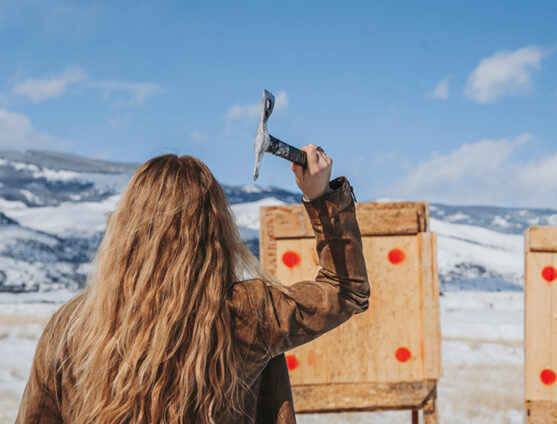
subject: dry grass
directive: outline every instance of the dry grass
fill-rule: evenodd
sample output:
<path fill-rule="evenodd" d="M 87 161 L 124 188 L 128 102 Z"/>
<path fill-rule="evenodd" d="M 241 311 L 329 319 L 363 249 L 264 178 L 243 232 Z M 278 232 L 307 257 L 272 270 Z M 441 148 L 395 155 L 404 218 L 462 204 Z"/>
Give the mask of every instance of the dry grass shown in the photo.
<path fill-rule="evenodd" d="M 20 397 L 20 395 L 11 391 L 4 390 L 0 390 L 0 423 L 3 424 L 14 423 L 17 413 Z"/>

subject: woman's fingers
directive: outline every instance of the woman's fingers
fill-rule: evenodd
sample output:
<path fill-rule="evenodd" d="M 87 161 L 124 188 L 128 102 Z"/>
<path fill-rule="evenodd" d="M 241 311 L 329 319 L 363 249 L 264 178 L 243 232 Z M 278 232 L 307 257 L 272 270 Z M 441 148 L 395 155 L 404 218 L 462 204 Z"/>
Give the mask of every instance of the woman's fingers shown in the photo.
<path fill-rule="evenodd" d="M 304 176 L 307 172 L 309 175 L 313 175 L 323 170 L 332 167 L 332 160 L 324 151 L 321 147 L 314 144 L 309 144 L 299 149 L 306 153 L 307 159 L 307 168 L 303 169 L 300 165 L 291 164 L 291 167 L 297 177 L 300 178 Z"/>
<path fill-rule="evenodd" d="M 299 165 L 295 164 L 296 163 L 291 163 L 291 168 L 293 171 L 296 177 L 301 178 L 303 174 L 304 168 Z"/>
<path fill-rule="evenodd" d="M 314 144 L 310 144 L 301 148 L 307 155 L 307 168 L 305 169 L 295 164 L 291 164 L 291 168 L 295 174 L 297 184 L 303 193 L 306 199 L 311 200 L 319 197 L 330 190 L 329 184 L 332 162 L 323 149 Z"/>
<path fill-rule="evenodd" d="M 306 152 L 308 156 L 308 169 L 312 172 L 316 171 L 318 169 L 319 165 L 319 155 L 317 150 L 317 146 L 314 144 L 309 144 L 308 147 L 308 151 Z"/>
<path fill-rule="evenodd" d="M 319 147 L 317 150 L 317 154 L 319 159 L 319 163 L 322 168 L 324 169 L 332 166 L 332 159 L 324 152 L 322 148 Z"/>

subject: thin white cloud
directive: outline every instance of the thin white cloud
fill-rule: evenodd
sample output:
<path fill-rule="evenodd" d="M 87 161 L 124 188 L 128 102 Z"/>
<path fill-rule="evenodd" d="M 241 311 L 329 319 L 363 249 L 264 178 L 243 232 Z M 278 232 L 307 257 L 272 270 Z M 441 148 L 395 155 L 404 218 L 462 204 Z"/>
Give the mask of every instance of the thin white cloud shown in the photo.
<path fill-rule="evenodd" d="M 557 152 L 551 154 L 541 158 L 534 159 L 518 169 L 515 178 L 517 185 L 521 190 L 533 190 L 540 197 L 549 200 L 552 207 L 557 208 L 557 203 L 555 200 L 557 196 Z"/>
<path fill-rule="evenodd" d="M 457 204 L 475 204 L 544 207 L 557 208 L 557 151 L 522 162 L 517 154 L 531 139 L 531 134 L 523 134 L 513 139 L 481 140 L 475 143 L 464 144 L 457 149 L 444 155 L 435 154 L 429 159 L 419 163 L 402 179 L 385 190 L 383 196 Z"/>
<path fill-rule="evenodd" d="M 11 112 L 5 109 L 0 109 L 0 149 L 13 149 L 18 150 L 30 148 L 42 148 L 47 147 L 51 148 L 60 145 L 54 137 L 36 130 L 33 126 L 30 119 L 25 115 L 17 113 Z"/>
<path fill-rule="evenodd" d="M 204 134 L 197 130 L 193 130 L 190 134 L 190 140 L 196 143 L 197 143 L 201 144 L 206 142 L 209 139 Z"/>
<path fill-rule="evenodd" d="M 110 148 L 106 148 L 106 149 L 98 151 L 92 154 L 92 158 L 103 160 L 109 160 L 112 155 L 112 149 Z"/>
<path fill-rule="evenodd" d="M 256 103 L 252 104 L 246 104 L 242 105 L 238 104 L 234 105 L 228 109 L 225 115 L 225 120 L 230 121 L 244 119 L 255 119 L 260 116 L 261 108 L 261 103 Z M 285 109 L 288 105 L 288 96 L 285 90 L 277 93 L 275 97 L 275 101 L 274 110 L 276 111 Z"/>
<path fill-rule="evenodd" d="M 134 106 L 143 104 L 152 97 L 163 92 L 162 86 L 156 83 L 132 82 L 108 80 L 101 81 L 91 81 L 88 85 L 91 87 L 103 90 L 103 99 L 107 101 L 114 101 L 115 104 L 120 105 Z M 125 97 L 114 97 L 115 93 L 125 93 Z"/>
<path fill-rule="evenodd" d="M 464 179 L 479 178 L 495 173 L 502 163 L 506 161 L 517 145 L 527 140 L 527 136 L 522 136 L 512 141 L 506 139 L 498 140 L 482 140 L 472 144 L 464 144 L 458 149 L 445 155 L 434 154 L 432 158 L 418 164 L 396 187 L 397 195 L 405 195 L 426 190 L 442 189 Z"/>
<path fill-rule="evenodd" d="M 469 99 L 479 103 L 493 103 L 503 96 L 527 94 L 531 89 L 531 80 L 533 72 L 541 70 L 542 60 L 548 54 L 545 50 L 536 46 L 529 46 L 514 51 L 502 50 L 489 57 L 482 59 L 474 70 L 469 76 L 465 90 L 465 94 Z"/>
<path fill-rule="evenodd" d="M 114 116 L 108 120 L 108 124 L 109 128 L 113 129 L 117 129 L 122 128 L 126 126 L 131 122 L 132 118 L 132 114 L 128 112 L 128 113 L 121 114 Z"/>
<path fill-rule="evenodd" d="M 163 88 L 160 84 L 148 82 L 136 82 L 109 80 L 93 81 L 89 80 L 87 73 L 80 68 L 74 67 L 69 67 L 62 73 L 41 78 L 32 78 L 21 80 L 17 75 L 12 79 L 11 86 L 11 96 L 17 96 L 24 97 L 35 103 L 58 97 L 64 94 L 70 86 L 75 85 L 85 86 L 101 90 L 103 94 L 103 99 L 117 105 L 135 106 L 144 104 L 152 97 L 163 92 Z M 5 96 L 2 97 L 0 101 L 5 100 Z"/>
<path fill-rule="evenodd" d="M 43 78 L 30 78 L 13 84 L 11 92 L 15 95 L 25 97 L 35 103 L 58 97 L 65 93 L 69 86 L 83 81 L 87 79 L 87 73 L 81 69 L 76 67 L 72 67 L 59 74 Z"/>
<path fill-rule="evenodd" d="M 448 75 L 438 83 L 431 92 L 427 94 L 428 97 L 437 98 L 443 100 L 447 100 L 449 97 L 449 91 L 451 75 Z"/>

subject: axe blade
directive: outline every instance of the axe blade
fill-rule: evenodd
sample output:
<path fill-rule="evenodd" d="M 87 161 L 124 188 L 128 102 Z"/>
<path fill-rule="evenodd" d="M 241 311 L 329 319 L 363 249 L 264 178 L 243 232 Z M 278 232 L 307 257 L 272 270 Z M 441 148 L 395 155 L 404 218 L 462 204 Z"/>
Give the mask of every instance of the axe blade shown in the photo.
<path fill-rule="evenodd" d="M 258 179 L 259 170 L 262 157 L 265 152 L 269 152 L 274 155 L 288 160 L 304 168 L 307 168 L 307 156 L 305 152 L 290 145 L 269 134 L 267 127 L 267 122 L 273 110 L 275 102 L 275 97 L 268 90 L 263 90 L 262 104 L 259 124 L 256 133 L 254 141 L 255 154 L 254 181 Z"/>
<path fill-rule="evenodd" d="M 259 124 L 257 128 L 254 140 L 255 159 L 255 163 L 253 175 L 254 181 L 258 179 L 260 165 L 263 155 L 270 145 L 270 136 L 267 129 L 267 121 L 273 110 L 275 102 L 275 96 L 265 89 L 263 90 L 261 111 Z"/>

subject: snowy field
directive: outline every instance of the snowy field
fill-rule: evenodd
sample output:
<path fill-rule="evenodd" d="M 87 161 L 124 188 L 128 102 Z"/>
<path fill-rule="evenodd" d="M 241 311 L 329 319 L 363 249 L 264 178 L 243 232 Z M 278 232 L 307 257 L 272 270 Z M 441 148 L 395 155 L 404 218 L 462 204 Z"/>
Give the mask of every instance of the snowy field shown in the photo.
<path fill-rule="evenodd" d="M 500 292 L 483 292 L 461 291 L 445 293 L 441 298 L 443 377 L 439 386 L 438 401 L 441 423 L 523 423 L 523 293 L 518 291 Z M 48 318 L 61 305 L 44 303 L 16 303 L 18 298 L 3 294 L 0 298 L 0 407 L 0 424 L 13 423 L 30 368 L 36 343 Z M 410 423 L 410 411 L 395 412 L 312 415 L 297 416 L 300 424 L 326 423 Z"/>
<path fill-rule="evenodd" d="M 106 222 L 106 213 L 114 210 L 124 187 L 135 169 L 135 165 L 112 163 L 54 153 L 11 154 L 0 154 L 0 234 L 0 322 L 0 424 L 13 422 L 28 375 L 36 343 L 48 318 L 85 280 L 88 268 Z M 438 268 L 443 294 L 441 304 L 443 375 L 438 390 L 441 423 L 523 423 L 523 230 L 531 225 L 557 225 L 557 210 L 437 205 L 431 204 L 430 230 L 438 235 Z M 225 186 L 242 238 L 252 247 L 257 246 L 259 234 L 259 207 L 299 202 L 299 195 L 270 187 Z M 298 416 L 299 423 L 409 423 L 410 411 L 396 412 Z"/>

